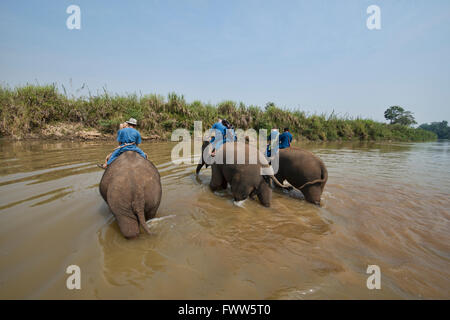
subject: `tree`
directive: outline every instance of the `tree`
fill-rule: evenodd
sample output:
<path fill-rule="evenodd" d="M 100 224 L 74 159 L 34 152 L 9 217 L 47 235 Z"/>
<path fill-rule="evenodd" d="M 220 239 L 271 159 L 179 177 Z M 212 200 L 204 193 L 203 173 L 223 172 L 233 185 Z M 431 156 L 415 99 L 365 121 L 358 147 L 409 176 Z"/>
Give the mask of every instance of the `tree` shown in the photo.
<path fill-rule="evenodd" d="M 390 106 L 384 113 L 385 118 L 390 121 L 390 124 L 399 124 L 407 126 L 409 126 L 417 123 L 414 118 L 412 112 L 404 110 L 402 107 L 398 106 Z"/>
<path fill-rule="evenodd" d="M 265 110 L 269 110 L 270 108 L 274 108 L 276 107 L 274 102 L 267 102 L 265 106 Z"/>
<path fill-rule="evenodd" d="M 392 106 L 388 108 L 384 113 L 385 118 L 390 121 L 391 124 L 393 124 L 396 119 L 405 111 L 402 107 L 398 106 Z"/>
<path fill-rule="evenodd" d="M 411 112 L 409 111 L 405 111 L 396 119 L 394 123 L 397 123 L 402 125 L 409 126 L 417 123 L 414 118 Z"/>
<path fill-rule="evenodd" d="M 439 139 L 450 139 L 450 128 L 447 121 L 443 121 L 441 122 L 433 122 L 430 124 L 426 123 L 419 126 L 419 128 L 436 133 Z"/>

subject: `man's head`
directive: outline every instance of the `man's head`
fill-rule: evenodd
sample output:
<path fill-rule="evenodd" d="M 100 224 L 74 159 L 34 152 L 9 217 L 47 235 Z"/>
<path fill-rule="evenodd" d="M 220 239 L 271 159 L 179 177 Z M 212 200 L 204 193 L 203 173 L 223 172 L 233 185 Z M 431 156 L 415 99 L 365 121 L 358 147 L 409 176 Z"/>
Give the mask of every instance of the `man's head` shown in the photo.
<path fill-rule="evenodd" d="M 224 119 L 223 118 L 222 123 L 227 129 L 231 129 L 231 125 L 228 120 Z"/>
<path fill-rule="evenodd" d="M 284 132 L 289 132 L 289 128 L 287 126 L 285 129 L 284 127 Z"/>
<path fill-rule="evenodd" d="M 137 120 L 133 118 L 131 118 L 127 121 L 126 122 L 128 126 L 128 127 L 135 128 L 137 125 Z"/>

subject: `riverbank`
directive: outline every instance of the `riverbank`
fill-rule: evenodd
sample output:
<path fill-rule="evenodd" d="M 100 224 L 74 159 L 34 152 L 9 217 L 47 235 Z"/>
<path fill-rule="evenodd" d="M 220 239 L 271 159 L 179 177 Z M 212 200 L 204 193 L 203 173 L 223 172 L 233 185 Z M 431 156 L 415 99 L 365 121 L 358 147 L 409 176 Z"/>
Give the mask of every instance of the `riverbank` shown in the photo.
<path fill-rule="evenodd" d="M 60 92 L 55 85 L 40 86 L 29 85 L 15 88 L 0 86 L 0 136 L 15 139 L 68 139 L 91 140 L 113 140 L 120 123 L 131 117 L 136 118 L 139 123 L 139 128 L 144 140 L 155 140 L 162 141 L 169 140 L 173 130 L 180 128 L 194 129 L 194 121 L 203 121 L 203 129 L 210 127 L 218 117 L 227 118 L 236 128 L 247 129 L 265 129 L 289 127 L 294 136 L 299 140 L 308 141 L 432 141 L 437 139 L 435 134 L 426 130 L 378 122 L 368 119 L 341 117 L 334 114 L 328 115 L 309 115 L 302 111 L 288 111 L 269 103 L 264 108 L 231 101 L 225 101 L 215 105 L 198 101 L 189 103 L 181 96 L 174 93 L 169 94 L 167 98 L 154 94 L 138 96 L 134 94 L 124 95 L 112 95 L 106 92 L 102 94 L 83 97 L 71 97 Z"/>
<path fill-rule="evenodd" d="M 97 140 L 106 141 L 111 141 L 116 139 L 116 134 L 109 133 L 105 133 L 95 128 L 83 126 L 81 123 L 60 122 L 56 123 L 43 125 L 44 127 L 29 133 L 24 134 L 23 136 L 5 136 L 13 140 L 55 140 L 68 140 L 91 141 Z M 151 135 L 141 135 L 142 140 L 147 141 L 167 141 L 158 135 L 153 134 Z"/>

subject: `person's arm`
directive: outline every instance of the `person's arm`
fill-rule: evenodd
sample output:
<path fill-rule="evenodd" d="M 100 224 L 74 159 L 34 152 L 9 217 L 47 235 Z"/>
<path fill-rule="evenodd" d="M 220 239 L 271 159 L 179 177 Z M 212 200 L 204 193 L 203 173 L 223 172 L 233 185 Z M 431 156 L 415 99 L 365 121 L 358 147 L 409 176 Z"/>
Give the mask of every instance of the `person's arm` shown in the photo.
<path fill-rule="evenodd" d="M 122 131 L 123 130 L 119 130 L 117 133 L 117 139 L 119 146 L 121 145 Z"/>
<path fill-rule="evenodd" d="M 217 123 L 214 123 L 210 130 L 211 133 L 211 131 L 214 132 L 214 136 L 213 135 L 210 139 L 210 143 L 213 143 L 214 142 L 216 137 L 215 136 L 216 135 Z"/>
<path fill-rule="evenodd" d="M 137 145 L 141 144 L 142 141 L 140 133 L 137 131 L 137 136 L 135 144 Z"/>

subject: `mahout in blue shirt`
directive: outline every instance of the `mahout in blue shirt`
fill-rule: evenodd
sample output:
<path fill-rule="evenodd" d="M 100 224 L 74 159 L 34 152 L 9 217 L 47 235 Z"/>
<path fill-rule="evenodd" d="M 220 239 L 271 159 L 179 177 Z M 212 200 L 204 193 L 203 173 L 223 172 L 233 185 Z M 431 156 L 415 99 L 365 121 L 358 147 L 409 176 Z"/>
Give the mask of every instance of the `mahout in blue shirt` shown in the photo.
<path fill-rule="evenodd" d="M 291 133 L 288 131 L 284 131 L 279 137 L 279 149 L 289 148 L 292 141 L 293 137 Z"/>
<path fill-rule="evenodd" d="M 128 127 L 122 129 L 118 131 L 117 136 L 117 140 L 120 144 L 122 146 L 126 144 L 131 144 L 120 148 L 116 149 L 111 155 L 107 163 L 108 165 L 110 164 L 125 151 L 134 151 L 136 152 L 146 159 L 146 155 L 137 145 L 141 143 L 142 139 L 140 134 L 137 130 L 133 128 Z"/>

